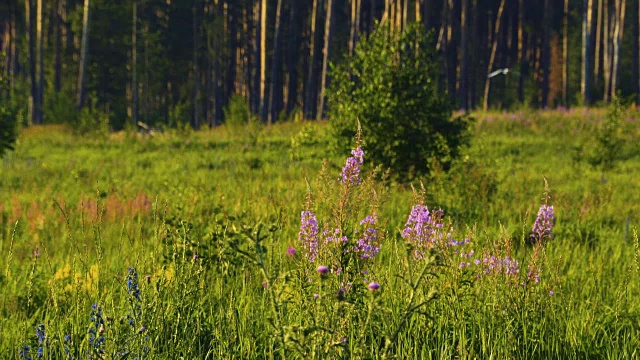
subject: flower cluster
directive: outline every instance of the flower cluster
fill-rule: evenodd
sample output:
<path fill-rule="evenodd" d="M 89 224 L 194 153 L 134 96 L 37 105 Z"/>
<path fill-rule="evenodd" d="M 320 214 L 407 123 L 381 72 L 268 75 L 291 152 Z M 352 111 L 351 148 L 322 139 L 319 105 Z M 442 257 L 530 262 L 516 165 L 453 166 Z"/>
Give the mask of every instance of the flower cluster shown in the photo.
<path fill-rule="evenodd" d="M 104 320 L 102 316 L 102 308 L 97 304 L 93 304 L 91 310 L 90 316 L 90 320 L 92 324 L 89 329 L 89 345 L 91 353 L 89 355 L 89 359 L 94 359 L 93 355 L 96 354 L 101 358 L 105 352 L 104 347 L 105 342 L 105 338 L 103 334 L 105 330 L 104 327 Z"/>
<path fill-rule="evenodd" d="M 351 151 L 352 157 L 347 158 L 346 163 L 339 178 L 339 181 L 346 184 L 352 184 L 357 185 L 361 183 L 360 172 L 360 166 L 363 164 L 364 156 L 362 149 L 358 147 Z"/>
<path fill-rule="evenodd" d="M 353 247 L 353 252 L 360 254 L 361 259 L 367 259 L 375 257 L 379 253 L 379 248 L 377 245 L 378 236 L 377 227 L 377 217 L 369 215 L 360 221 L 360 225 L 365 227 L 365 229 L 362 233 L 360 238 L 356 240 L 356 243 Z"/>
<path fill-rule="evenodd" d="M 541 241 L 545 238 L 551 239 L 553 236 L 552 230 L 555 224 L 556 219 L 553 206 L 549 206 L 542 204 L 539 210 L 530 236 L 533 241 Z"/>
<path fill-rule="evenodd" d="M 141 300 L 140 296 L 140 292 L 138 278 L 138 273 L 137 273 L 135 268 L 129 268 L 128 271 L 127 282 L 126 280 L 127 289 L 128 293 L 136 298 L 136 300 L 140 301 Z"/>
<path fill-rule="evenodd" d="M 45 324 L 41 324 L 36 327 L 36 334 L 38 346 L 36 356 L 38 358 L 42 358 L 44 355 L 44 348 L 46 339 L 45 328 Z"/>
<path fill-rule="evenodd" d="M 306 256 L 310 262 L 314 262 L 314 261 L 318 254 L 318 223 L 317 219 L 315 215 L 312 211 L 302 211 L 301 216 L 301 223 L 299 235 L 299 239 L 302 243 L 304 248 L 307 252 L 306 251 Z"/>
<path fill-rule="evenodd" d="M 415 259 L 421 259 L 425 256 L 425 251 L 434 247 L 436 243 L 446 236 L 450 238 L 450 233 L 445 234 L 442 230 L 443 226 L 443 218 L 444 212 L 440 210 L 429 211 L 428 207 L 418 204 L 413 207 L 401 235 L 404 239 L 413 246 L 413 255 Z"/>

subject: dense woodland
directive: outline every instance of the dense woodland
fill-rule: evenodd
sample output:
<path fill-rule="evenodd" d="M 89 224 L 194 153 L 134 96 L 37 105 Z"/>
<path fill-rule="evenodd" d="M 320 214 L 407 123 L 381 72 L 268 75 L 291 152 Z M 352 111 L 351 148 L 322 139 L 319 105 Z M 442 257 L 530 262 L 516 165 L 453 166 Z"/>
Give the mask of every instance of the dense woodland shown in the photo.
<path fill-rule="evenodd" d="M 176 125 L 190 122 L 193 127 L 214 126 L 225 121 L 225 108 L 233 96 L 245 98 L 251 112 L 269 123 L 295 116 L 318 120 L 326 114 L 326 91 L 331 81 L 331 64 L 347 60 L 359 41 L 374 30 L 377 22 L 398 32 L 416 21 L 432 32 L 432 45 L 439 55 L 439 87 L 458 109 L 511 108 L 520 104 L 540 108 L 608 102 L 617 93 L 636 100 L 640 92 L 638 64 L 639 60 L 638 1 L 610 0 L 230 0 L 3 0 L 0 6 L 0 49 L 3 53 L 1 69 L 10 89 L 2 94 L 2 101 L 11 98 L 22 107 L 25 125 L 64 122 L 86 107 L 107 116 L 113 129 L 140 121 L 154 125 Z"/>

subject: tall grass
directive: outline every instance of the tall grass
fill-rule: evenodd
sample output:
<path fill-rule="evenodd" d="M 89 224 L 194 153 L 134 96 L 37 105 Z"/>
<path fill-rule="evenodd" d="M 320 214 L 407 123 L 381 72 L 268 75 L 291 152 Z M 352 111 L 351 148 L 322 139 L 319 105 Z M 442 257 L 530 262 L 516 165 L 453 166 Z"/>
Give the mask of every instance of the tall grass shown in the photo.
<path fill-rule="evenodd" d="M 477 134 L 465 157 L 449 174 L 435 173 L 413 187 L 392 182 L 365 157 L 361 165 L 356 157 L 360 181 L 339 180 L 347 155 L 328 152 L 325 123 L 287 124 L 263 128 L 256 141 L 246 141 L 222 128 L 201 132 L 159 133 L 149 138 L 121 132 L 106 139 L 75 136 L 61 128 L 31 128 L 22 133 L 16 151 L 5 157 L 0 168 L 0 303 L 0 358 L 22 358 L 189 358 L 617 358 L 638 358 L 640 309 L 638 223 L 639 206 L 637 129 L 628 131 L 624 158 L 604 175 L 582 158 L 579 141 L 587 142 L 603 113 L 477 114 Z M 551 236 L 531 236 L 539 208 L 546 201 L 554 207 L 556 219 Z M 312 212 L 318 225 L 301 230 L 311 217 L 300 219 L 303 211 Z M 424 215 L 427 207 L 430 221 L 409 222 L 410 212 Z M 316 258 L 310 262 L 310 235 L 318 242 Z M 431 238 L 420 237 L 418 228 L 433 229 Z M 543 174 L 548 179 L 551 195 L 545 200 Z M 634 113 L 625 121 L 637 125 Z"/>

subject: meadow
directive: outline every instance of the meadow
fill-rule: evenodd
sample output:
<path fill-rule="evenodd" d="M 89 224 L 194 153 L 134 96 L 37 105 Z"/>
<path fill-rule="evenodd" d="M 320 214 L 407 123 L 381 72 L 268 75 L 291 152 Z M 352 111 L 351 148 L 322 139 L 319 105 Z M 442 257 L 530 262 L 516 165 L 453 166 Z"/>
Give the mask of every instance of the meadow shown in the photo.
<path fill-rule="evenodd" d="M 170 130 L 151 135 L 129 132 L 78 135 L 58 125 L 30 127 L 22 132 L 15 151 L 3 157 L 0 172 L 0 358 L 7 359 L 232 359 L 442 358 L 477 359 L 628 359 L 640 357 L 640 248 L 637 230 L 640 219 L 640 112 L 626 109 L 614 134 L 619 147 L 611 166 L 593 166 L 607 109 L 555 111 L 477 114 L 472 144 L 451 171 L 407 180 L 376 167 L 357 151 L 340 155 L 330 149 L 329 128 L 325 122 L 288 122 L 259 129 L 217 128 L 208 131 Z"/>

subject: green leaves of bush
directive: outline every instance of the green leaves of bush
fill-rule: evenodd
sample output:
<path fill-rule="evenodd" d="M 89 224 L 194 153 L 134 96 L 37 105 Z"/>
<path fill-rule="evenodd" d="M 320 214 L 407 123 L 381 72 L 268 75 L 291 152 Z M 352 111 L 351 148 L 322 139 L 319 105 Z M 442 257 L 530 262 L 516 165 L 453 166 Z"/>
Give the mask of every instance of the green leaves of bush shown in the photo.
<path fill-rule="evenodd" d="M 437 85 L 437 66 L 429 34 L 420 26 L 411 26 L 403 33 L 393 32 L 386 25 L 378 25 L 368 38 L 362 40 L 356 48 L 353 56 L 347 62 L 334 67 L 331 88 L 328 95 L 329 115 L 331 121 L 334 144 L 342 153 L 350 149 L 357 129 L 357 121 L 361 124 L 366 155 L 376 163 L 392 169 L 397 177 L 426 174 L 438 168 L 447 170 L 469 140 L 469 119 L 465 117 L 451 118 L 451 104 L 444 94 L 439 93 Z"/>

